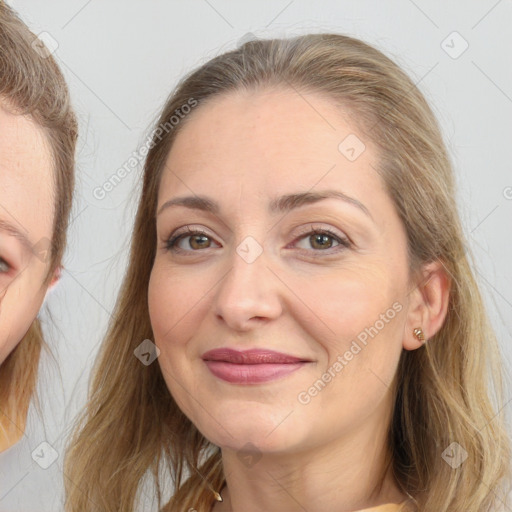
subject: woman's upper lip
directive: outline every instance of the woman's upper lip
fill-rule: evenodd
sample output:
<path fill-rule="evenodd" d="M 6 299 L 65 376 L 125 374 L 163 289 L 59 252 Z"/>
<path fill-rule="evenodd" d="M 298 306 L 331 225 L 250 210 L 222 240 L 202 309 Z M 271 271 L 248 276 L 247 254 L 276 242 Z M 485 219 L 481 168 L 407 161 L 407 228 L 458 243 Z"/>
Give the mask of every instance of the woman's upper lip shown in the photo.
<path fill-rule="evenodd" d="M 226 348 L 220 348 L 207 351 L 202 355 L 202 359 L 206 361 L 219 361 L 237 364 L 287 364 L 303 362 L 309 362 L 309 360 L 270 350 L 264 349 L 253 349 L 242 351 Z"/>

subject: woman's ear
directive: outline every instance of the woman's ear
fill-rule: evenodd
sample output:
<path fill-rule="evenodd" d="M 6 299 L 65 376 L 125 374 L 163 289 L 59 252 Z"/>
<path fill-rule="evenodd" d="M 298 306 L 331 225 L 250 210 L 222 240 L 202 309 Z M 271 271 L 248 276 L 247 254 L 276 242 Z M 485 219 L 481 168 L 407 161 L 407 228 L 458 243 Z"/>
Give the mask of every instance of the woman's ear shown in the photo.
<path fill-rule="evenodd" d="M 425 265 L 422 270 L 421 276 L 418 280 L 414 289 L 410 294 L 410 300 L 403 341 L 403 347 L 407 350 L 414 350 L 424 345 L 421 341 L 417 339 L 413 332 L 415 328 L 420 328 L 423 332 L 425 340 L 428 340 L 436 334 L 441 328 L 446 317 L 448 308 L 451 283 L 451 277 L 441 261 L 435 261 Z"/>

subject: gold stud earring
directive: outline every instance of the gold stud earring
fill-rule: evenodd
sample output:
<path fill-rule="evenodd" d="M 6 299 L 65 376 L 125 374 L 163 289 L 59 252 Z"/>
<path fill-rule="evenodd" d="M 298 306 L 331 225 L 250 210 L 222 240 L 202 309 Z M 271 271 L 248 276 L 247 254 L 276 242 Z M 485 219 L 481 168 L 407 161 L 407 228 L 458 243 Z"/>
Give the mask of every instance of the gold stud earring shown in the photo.
<path fill-rule="evenodd" d="M 425 337 L 423 332 L 421 328 L 414 328 L 413 331 L 414 336 L 423 344 L 425 343 Z"/>

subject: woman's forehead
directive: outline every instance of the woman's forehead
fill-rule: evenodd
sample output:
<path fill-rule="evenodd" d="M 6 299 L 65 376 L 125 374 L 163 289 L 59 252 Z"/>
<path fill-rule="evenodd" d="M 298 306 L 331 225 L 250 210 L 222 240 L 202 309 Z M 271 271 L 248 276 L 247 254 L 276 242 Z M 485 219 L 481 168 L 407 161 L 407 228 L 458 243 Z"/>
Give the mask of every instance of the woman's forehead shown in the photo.
<path fill-rule="evenodd" d="M 197 107 L 177 134 L 166 162 L 166 170 L 191 176 L 197 173 L 215 176 L 217 180 L 234 178 L 247 175 L 270 180 L 273 184 L 277 179 L 301 181 L 306 185 L 313 186 L 312 180 L 330 174 L 329 179 L 344 173 L 358 175 L 361 180 L 364 174 L 373 175 L 368 171 L 371 165 L 376 166 L 373 143 L 360 133 L 345 113 L 339 113 L 329 100 L 320 96 L 310 94 L 306 97 L 291 90 L 262 93 L 256 92 L 221 96 Z"/>
<path fill-rule="evenodd" d="M 271 197 L 302 192 L 331 189 L 355 198 L 379 215 L 379 199 L 390 207 L 390 200 L 376 171 L 378 164 L 373 143 L 347 122 L 346 112 L 339 115 L 328 111 L 332 106 L 327 99 L 310 95 L 306 100 L 291 90 L 264 94 L 226 95 L 198 107 L 176 138 L 165 164 L 159 190 L 159 208 L 173 197 L 189 195 L 210 195 L 227 204 L 235 200 L 243 203 L 267 201 Z"/>

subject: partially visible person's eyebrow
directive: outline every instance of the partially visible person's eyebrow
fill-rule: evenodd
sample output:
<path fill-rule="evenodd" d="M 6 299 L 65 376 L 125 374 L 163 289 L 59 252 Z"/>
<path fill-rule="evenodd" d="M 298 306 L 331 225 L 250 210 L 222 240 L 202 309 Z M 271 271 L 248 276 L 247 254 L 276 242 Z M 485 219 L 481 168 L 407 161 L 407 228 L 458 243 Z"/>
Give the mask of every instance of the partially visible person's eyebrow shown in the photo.
<path fill-rule="evenodd" d="M 356 199 L 336 190 L 325 190 L 316 192 L 305 192 L 285 195 L 271 200 L 269 204 L 269 212 L 273 214 L 288 212 L 303 205 L 315 203 L 324 199 L 333 198 L 339 199 L 358 208 L 373 220 L 373 218 L 366 206 Z M 169 207 L 180 206 L 192 209 L 196 209 L 216 214 L 220 211 L 219 205 L 213 200 L 205 196 L 185 196 L 173 198 L 167 201 L 158 209 L 157 216 Z"/>
<path fill-rule="evenodd" d="M 5 232 L 11 236 L 13 236 L 18 239 L 23 246 L 29 253 L 33 253 L 33 246 L 24 233 L 15 226 L 7 221 L 0 219 L 0 230 Z"/>

